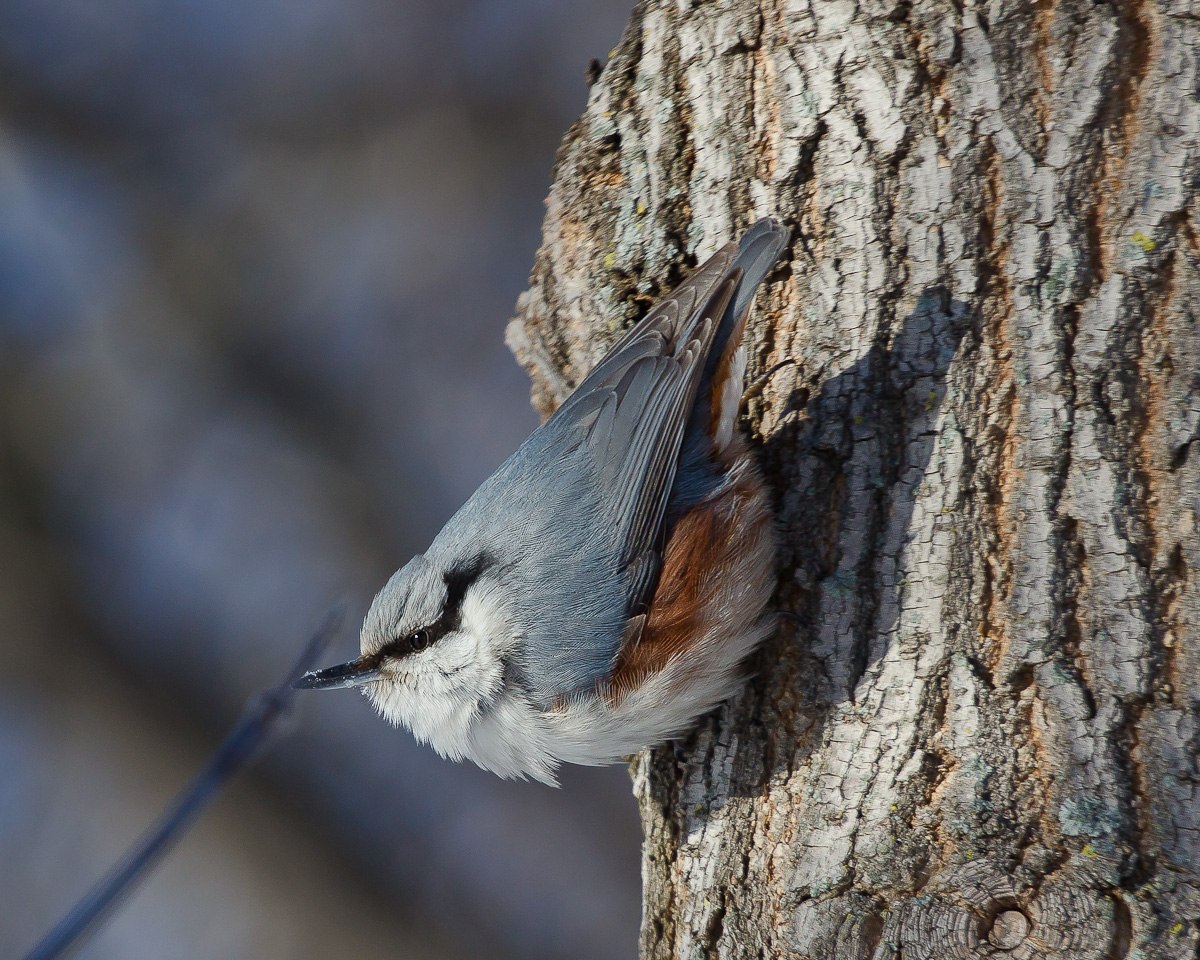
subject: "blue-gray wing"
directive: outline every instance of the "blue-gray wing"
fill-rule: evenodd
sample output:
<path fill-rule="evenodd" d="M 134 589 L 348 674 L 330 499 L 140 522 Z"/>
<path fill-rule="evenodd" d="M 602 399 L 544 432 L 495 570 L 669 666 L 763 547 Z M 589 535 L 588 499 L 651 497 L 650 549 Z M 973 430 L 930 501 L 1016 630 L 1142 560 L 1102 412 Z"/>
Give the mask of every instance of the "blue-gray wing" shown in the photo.
<path fill-rule="evenodd" d="M 636 614 L 656 582 L 660 534 L 686 428 L 711 349 L 738 286 L 741 270 L 732 266 L 738 248 L 731 244 L 718 253 L 631 329 L 596 366 L 552 419 L 555 427 L 570 433 L 581 432 L 583 446 L 594 467 L 604 515 L 596 521 L 613 525 L 620 548 L 620 562 L 630 577 L 627 609 Z"/>
<path fill-rule="evenodd" d="M 739 242 L 727 244 L 659 303 L 615 344 L 551 419 L 557 424 L 586 430 L 586 446 L 594 462 L 606 517 L 620 532 L 621 560 L 628 578 L 628 615 L 640 613 L 656 583 L 663 522 L 684 438 L 694 404 L 739 316 L 748 308 L 758 285 L 778 260 L 788 234 L 776 221 L 764 219 L 755 224 Z"/>
<path fill-rule="evenodd" d="M 570 502 L 555 507 L 553 544 L 547 542 L 526 584 L 527 596 L 535 605 L 542 595 L 564 598 L 570 621 L 531 624 L 524 641 L 521 671 L 532 698 L 543 705 L 606 680 L 619 651 L 626 621 L 644 611 L 657 582 L 664 523 L 676 471 L 692 411 L 724 343 L 761 282 L 777 260 L 786 239 L 786 231 L 774 221 L 760 221 L 739 243 L 728 244 L 660 302 L 616 343 L 554 415 L 530 439 L 529 459 L 520 460 L 523 481 L 553 463 L 573 465 L 558 472 L 554 491 L 544 491 L 547 499 L 564 487 L 566 477 L 585 485 Z M 537 537 L 543 520 L 531 520 L 521 540 Z M 533 518 L 552 508 L 547 502 L 542 508 L 515 512 Z"/>

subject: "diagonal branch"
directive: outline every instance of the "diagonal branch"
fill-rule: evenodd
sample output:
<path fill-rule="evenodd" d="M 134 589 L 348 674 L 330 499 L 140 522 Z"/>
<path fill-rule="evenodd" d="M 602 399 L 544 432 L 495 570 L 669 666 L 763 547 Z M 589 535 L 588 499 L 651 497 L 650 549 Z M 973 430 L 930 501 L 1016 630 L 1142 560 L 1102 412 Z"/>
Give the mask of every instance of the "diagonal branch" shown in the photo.
<path fill-rule="evenodd" d="M 220 789 L 252 758 L 269 738 L 290 708 L 295 694 L 292 682 L 321 660 L 330 643 L 340 633 L 346 606 L 340 602 L 327 613 L 283 682 L 253 697 L 237 723 L 214 753 L 206 765 L 157 822 L 127 853 L 63 918 L 26 956 L 25 960 L 53 960 L 66 955 L 90 935 L 177 842 Z"/>

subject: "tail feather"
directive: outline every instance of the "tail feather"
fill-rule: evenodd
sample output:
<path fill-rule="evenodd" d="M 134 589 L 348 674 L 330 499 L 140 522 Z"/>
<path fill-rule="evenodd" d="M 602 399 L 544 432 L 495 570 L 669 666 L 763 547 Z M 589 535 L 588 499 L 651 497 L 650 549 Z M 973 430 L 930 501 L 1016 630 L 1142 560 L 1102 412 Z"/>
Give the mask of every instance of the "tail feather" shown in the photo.
<path fill-rule="evenodd" d="M 734 316 L 738 316 L 749 307 L 758 287 L 778 261 L 787 243 L 789 231 L 776 220 L 764 218 L 753 225 L 742 238 L 733 266 L 743 271 L 742 280 L 730 310 Z"/>
<path fill-rule="evenodd" d="M 704 426 L 712 447 L 712 454 L 720 457 L 732 440 L 743 388 L 746 354 L 742 344 L 751 304 L 759 286 L 778 261 L 787 243 L 788 230 L 777 221 L 767 218 L 757 222 L 742 238 L 730 269 L 741 273 L 737 289 L 723 318 L 710 355 L 698 396 L 711 398 L 706 405 L 697 404 L 698 411 L 707 405 L 707 421 Z"/>
<path fill-rule="evenodd" d="M 728 268 L 728 275 L 738 276 L 737 286 L 724 313 L 707 360 L 685 436 L 671 498 L 672 515 L 676 517 L 707 497 L 725 482 L 728 472 L 744 449 L 738 441 L 736 422 L 744 385 L 746 351 L 742 343 L 752 301 L 757 289 L 778 260 L 787 242 L 788 232 L 778 221 L 764 219 L 755 224 L 742 239 Z"/>

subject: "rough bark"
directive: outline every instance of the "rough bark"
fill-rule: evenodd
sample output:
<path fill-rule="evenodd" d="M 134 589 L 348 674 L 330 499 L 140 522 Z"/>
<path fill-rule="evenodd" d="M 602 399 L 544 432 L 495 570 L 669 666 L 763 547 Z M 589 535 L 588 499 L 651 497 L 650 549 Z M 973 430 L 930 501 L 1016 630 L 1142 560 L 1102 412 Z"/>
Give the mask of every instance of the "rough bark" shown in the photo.
<path fill-rule="evenodd" d="M 1190 1 L 980 3 L 930 0 L 642 2 L 561 149 L 535 272 L 508 339 L 533 376 L 535 405 L 548 412 L 651 299 L 756 216 L 772 213 L 794 225 L 790 261 L 766 288 L 751 328 L 752 373 L 794 357 L 750 404 L 746 424 L 775 490 L 782 543 L 777 604 L 800 615 L 755 658 L 755 680 L 687 739 L 635 759 L 632 772 L 645 826 L 643 957 L 1052 958 L 1196 957 L 1200 940 L 1200 574 L 1198 426 L 1200 422 L 1200 21 Z"/>

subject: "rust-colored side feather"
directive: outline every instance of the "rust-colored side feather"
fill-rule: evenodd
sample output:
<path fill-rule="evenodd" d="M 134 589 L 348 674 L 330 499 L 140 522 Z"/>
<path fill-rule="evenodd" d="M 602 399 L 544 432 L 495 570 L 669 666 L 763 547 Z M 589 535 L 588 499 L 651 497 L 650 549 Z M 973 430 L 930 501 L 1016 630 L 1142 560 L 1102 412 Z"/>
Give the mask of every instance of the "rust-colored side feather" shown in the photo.
<path fill-rule="evenodd" d="M 712 637 L 711 628 L 718 623 L 730 586 L 725 580 L 738 565 L 737 560 L 770 533 L 770 520 L 758 492 L 759 477 L 750 473 L 677 519 L 665 545 L 659 579 L 646 615 L 630 621 L 638 626 L 621 650 L 609 683 L 608 694 L 615 701 L 642 684 L 648 676 L 663 669 L 674 657 L 685 656 L 691 647 Z"/>
<path fill-rule="evenodd" d="M 730 440 L 737 436 L 736 421 L 739 411 L 742 393 L 742 379 L 744 372 L 735 361 L 742 346 L 744 335 L 750 312 L 748 307 L 738 318 L 713 371 L 711 381 L 705 385 L 709 398 L 707 433 L 713 440 L 713 456 L 728 467 L 743 447 L 740 443 L 722 443 L 717 439 L 724 431 Z"/>

